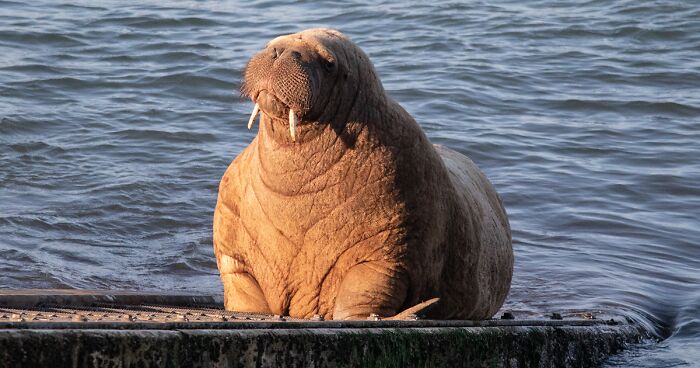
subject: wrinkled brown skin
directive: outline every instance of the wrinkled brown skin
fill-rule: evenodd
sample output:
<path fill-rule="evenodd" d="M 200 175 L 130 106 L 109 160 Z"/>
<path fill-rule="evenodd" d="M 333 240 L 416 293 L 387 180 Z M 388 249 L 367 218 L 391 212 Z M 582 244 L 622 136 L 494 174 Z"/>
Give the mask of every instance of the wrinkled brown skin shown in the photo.
<path fill-rule="evenodd" d="M 412 117 L 386 94 L 367 55 L 338 31 L 314 29 L 274 39 L 247 63 L 242 92 L 260 104 L 263 112 L 257 137 L 231 164 L 221 180 L 214 218 L 214 248 L 225 291 L 225 309 L 234 311 L 259 312 L 307 318 L 317 314 L 329 319 L 365 319 L 371 313 L 389 317 L 429 298 L 440 297 L 439 303 L 430 311 L 429 318 L 452 319 L 483 319 L 491 317 L 501 306 L 510 288 L 513 266 L 510 226 L 503 206 L 491 183 L 469 158 L 447 148 L 432 145 Z M 296 143 L 289 137 L 288 108 L 293 108 L 299 118 Z"/>

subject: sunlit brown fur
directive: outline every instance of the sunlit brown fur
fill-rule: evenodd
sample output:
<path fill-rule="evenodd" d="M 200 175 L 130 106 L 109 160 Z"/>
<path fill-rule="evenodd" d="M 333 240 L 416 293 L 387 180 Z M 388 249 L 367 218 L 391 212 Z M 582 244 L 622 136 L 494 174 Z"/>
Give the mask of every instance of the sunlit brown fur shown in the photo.
<path fill-rule="evenodd" d="M 513 264 L 510 230 L 506 213 L 493 186 L 469 159 L 447 148 L 432 145 L 412 117 L 386 94 L 367 55 L 338 31 L 315 29 L 277 38 L 247 64 L 242 92 L 261 105 L 262 112 L 257 137 L 230 165 L 221 181 L 214 219 L 214 248 L 225 291 L 225 307 L 230 310 L 273 313 L 307 318 L 317 314 L 336 319 L 365 318 L 371 313 L 389 317 L 428 298 L 439 297 L 441 302 L 431 312 L 431 318 L 490 318 L 501 307 L 510 287 Z M 291 141 L 286 114 L 291 107 L 300 119 L 296 142 Z"/>

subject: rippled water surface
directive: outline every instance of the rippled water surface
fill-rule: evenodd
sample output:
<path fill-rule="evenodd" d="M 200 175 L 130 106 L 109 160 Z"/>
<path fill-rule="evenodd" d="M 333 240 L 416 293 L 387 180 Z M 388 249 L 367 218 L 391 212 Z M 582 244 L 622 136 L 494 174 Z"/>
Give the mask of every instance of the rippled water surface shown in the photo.
<path fill-rule="evenodd" d="M 244 62 L 272 37 L 314 26 L 331 26 L 345 32 L 370 55 L 389 93 L 414 115 L 432 140 L 452 147 L 476 160 L 502 194 L 513 228 L 517 268 L 506 308 L 518 311 L 577 310 L 610 310 L 648 322 L 665 341 L 635 349 L 613 359 L 609 365 L 654 367 L 699 364 L 700 350 L 700 4 L 692 1 L 540 1 L 526 2 L 358 2 L 154 2 L 150 5 L 126 5 L 122 2 L 0 2 L 0 288 L 53 287 L 155 289 L 222 293 L 211 245 L 211 220 L 218 182 L 228 163 L 250 142 L 254 134 L 244 128 L 252 106 L 237 94 Z"/>

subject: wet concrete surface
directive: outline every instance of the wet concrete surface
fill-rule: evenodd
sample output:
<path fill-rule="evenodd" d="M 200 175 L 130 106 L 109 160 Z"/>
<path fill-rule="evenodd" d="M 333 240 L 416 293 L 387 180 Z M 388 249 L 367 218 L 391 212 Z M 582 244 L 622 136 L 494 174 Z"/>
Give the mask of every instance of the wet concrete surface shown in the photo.
<path fill-rule="evenodd" d="M 519 319 L 517 314 L 507 313 L 496 319 L 483 321 L 387 320 L 373 318 L 363 321 L 298 320 L 290 317 L 226 312 L 215 297 L 169 294 L 102 291 L 34 291 L 0 291 L 0 367 L 142 367 L 351 366 L 401 367 L 410 366 L 568 367 L 594 366 L 631 344 L 648 339 L 648 334 L 640 327 L 625 319 L 593 313 L 554 313 L 538 318 Z"/>

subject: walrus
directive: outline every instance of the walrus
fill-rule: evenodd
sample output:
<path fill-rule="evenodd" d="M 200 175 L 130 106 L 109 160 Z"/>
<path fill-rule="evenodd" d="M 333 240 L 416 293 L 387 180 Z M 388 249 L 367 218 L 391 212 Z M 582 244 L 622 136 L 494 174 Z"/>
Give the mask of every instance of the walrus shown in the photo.
<path fill-rule="evenodd" d="M 213 223 L 214 250 L 224 289 L 225 310 L 285 315 L 297 318 L 362 319 L 393 316 L 426 300 L 440 298 L 426 317 L 440 319 L 487 319 L 497 312 L 510 289 L 513 261 L 510 226 L 503 204 L 492 184 L 470 159 L 446 147 L 432 145 L 414 119 L 386 93 L 368 56 L 342 33 L 331 29 L 311 29 L 273 39 L 247 62 L 240 91 L 256 105 L 248 123 L 249 129 L 259 119 L 257 136 L 232 162 L 221 179 Z"/>

